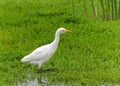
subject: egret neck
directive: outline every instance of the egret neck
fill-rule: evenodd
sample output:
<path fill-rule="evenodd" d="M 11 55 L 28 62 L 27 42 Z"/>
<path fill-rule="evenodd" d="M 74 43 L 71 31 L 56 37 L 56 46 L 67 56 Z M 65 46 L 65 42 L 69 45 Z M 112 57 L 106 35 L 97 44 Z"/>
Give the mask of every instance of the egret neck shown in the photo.
<path fill-rule="evenodd" d="M 52 45 L 57 47 L 59 43 L 60 39 L 60 33 L 57 31 L 56 30 L 55 38 L 52 44 L 54 44 Z"/>

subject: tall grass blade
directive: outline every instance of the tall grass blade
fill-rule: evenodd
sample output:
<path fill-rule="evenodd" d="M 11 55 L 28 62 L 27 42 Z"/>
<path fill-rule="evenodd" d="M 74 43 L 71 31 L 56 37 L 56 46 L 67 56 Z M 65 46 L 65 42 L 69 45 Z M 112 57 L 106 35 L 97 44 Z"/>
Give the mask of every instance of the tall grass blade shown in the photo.
<path fill-rule="evenodd" d="M 84 0 L 84 10 L 85 16 L 88 16 L 87 11 L 87 9 L 86 4 L 87 4 L 86 0 Z"/>
<path fill-rule="evenodd" d="M 74 0 L 72 0 L 72 5 L 73 15 L 75 12 Z"/>
<path fill-rule="evenodd" d="M 104 1 L 102 0 L 100 0 L 100 4 L 102 9 L 103 16 L 103 20 L 107 19 L 106 18 L 105 14 L 105 10 Z"/>
<path fill-rule="evenodd" d="M 94 4 L 94 2 L 95 1 L 91 0 L 91 4 L 93 12 L 93 14 L 96 18 L 97 16 L 97 9 Z"/>
<path fill-rule="evenodd" d="M 110 0 L 107 0 L 107 4 L 108 12 L 108 20 L 109 20 L 111 16 L 110 11 L 110 7 L 111 9 L 110 4 Z"/>
<path fill-rule="evenodd" d="M 114 19 L 114 0 L 111 0 L 112 10 L 112 19 Z"/>
<path fill-rule="evenodd" d="M 117 0 L 114 0 L 114 7 L 115 15 L 115 19 L 117 19 L 118 18 L 117 13 Z"/>
<path fill-rule="evenodd" d="M 119 9 L 118 16 L 120 19 L 120 0 L 119 1 Z"/>
<path fill-rule="evenodd" d="M 109 20 L 109 14 L 110 16 L 109 11 L 110 7 L 109 6 L 109 0 L 105 0 L 106 12 L 106 20 Z"/>

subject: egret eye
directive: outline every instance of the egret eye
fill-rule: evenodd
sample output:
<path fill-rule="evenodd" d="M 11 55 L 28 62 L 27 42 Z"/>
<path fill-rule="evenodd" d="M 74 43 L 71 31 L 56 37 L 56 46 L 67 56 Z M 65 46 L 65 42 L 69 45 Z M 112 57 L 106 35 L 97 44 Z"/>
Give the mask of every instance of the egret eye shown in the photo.
<path fill-rule="evenodd" d="M 65 32 L 65 30 L 61 30 L 64 32 Z"/>

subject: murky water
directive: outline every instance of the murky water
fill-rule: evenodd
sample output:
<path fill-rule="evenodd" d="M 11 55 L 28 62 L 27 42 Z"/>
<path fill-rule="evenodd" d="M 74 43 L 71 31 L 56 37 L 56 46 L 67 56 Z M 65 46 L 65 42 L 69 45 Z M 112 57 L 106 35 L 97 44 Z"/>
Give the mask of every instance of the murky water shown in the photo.
<path fill-rule="evenodd" d="M 63 82 L 53 83 L 55 82 L 51 83 L 50 84 L 48 77 L 47 76 L 43 76 L 39 82 L 37 78 L 37 77 L 33 80 L 31 80 L 31 79 L 26 82 L 18 82 L 18 84 L 14 86 L 79 86 L 81 85 L 75 84 L 73 85 L 69 84 L 67 85 Z"/>
<path fill-rule="evenodd" d="M 55 82 L 51 83 L 50 84 L 48 77 L 47 76 L 43 76 L 41 79 L 41 80 L 38 81 L 37 76 L 33 81 L 30 76 L 30 74 L 28 77 L 28 81 L 24 82 L 18 82 L 18 84 L 14 86 L 120 86 L 120 84 L 106 83 L 98 85 L 100 84 L 96 85 L 89 84 L 85 85 L 78 83 L 80 84 L 75 83 L 71 85 L 69 82 L 69 84 L 65 84 L 64 82 L 53 83 Z"/>
<path fill-rule="evenodd" d="M 46 77 L 42 77 L 40 82 L 38 82 L 37 76 L 33 81 L 28 75 L 28 81 L 24 82 L 18 82 L 18 85 L 16 86 L 47 86 L 47 84 L 49 84 L 48 78 Z"/>

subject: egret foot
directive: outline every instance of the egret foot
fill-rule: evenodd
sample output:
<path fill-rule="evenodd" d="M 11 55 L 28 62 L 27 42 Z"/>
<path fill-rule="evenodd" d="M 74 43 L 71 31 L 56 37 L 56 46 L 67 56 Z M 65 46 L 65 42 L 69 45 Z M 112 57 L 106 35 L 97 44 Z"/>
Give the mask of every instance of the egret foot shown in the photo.
<path fill-rule="evenodd" d="M 44 72 L 55 72 L 59 71 L 55 68 L 51 68 L 53 69 L 48 69 L 41 71 Z"/>
<path fill-rule="evenodd" d="M 42 73 L 43 71 L 41 67 L 38 71 L 38 73 Z"/>
<path fill-rule="evenodd" d="M 43 71 L 50 72 L 48 71 L 52 72 L 55 72 L 59 69 L 54 68 L 52 69 L 47 69 Z"/>

